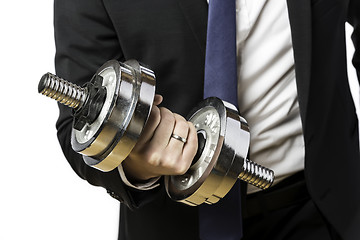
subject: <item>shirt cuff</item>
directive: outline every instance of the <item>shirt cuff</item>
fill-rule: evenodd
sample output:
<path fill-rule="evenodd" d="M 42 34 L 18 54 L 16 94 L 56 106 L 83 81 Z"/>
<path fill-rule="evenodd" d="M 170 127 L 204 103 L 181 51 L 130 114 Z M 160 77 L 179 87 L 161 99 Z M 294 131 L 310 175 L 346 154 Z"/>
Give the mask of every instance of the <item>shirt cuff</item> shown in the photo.
<path fill-rule="evenodd" d="M 121 164 L 118 166 L 118 170 L 122 181 L 128 186 L 134 188 L 138 190 L 150 190 L 155 188 L 159 186 L 161 184 L 157 181 L 161 178 L 159 177 L 152 178 L 145 182 L 139 183 L 131 183 L 127 178 L 123 169 L 122 165 Z"/>

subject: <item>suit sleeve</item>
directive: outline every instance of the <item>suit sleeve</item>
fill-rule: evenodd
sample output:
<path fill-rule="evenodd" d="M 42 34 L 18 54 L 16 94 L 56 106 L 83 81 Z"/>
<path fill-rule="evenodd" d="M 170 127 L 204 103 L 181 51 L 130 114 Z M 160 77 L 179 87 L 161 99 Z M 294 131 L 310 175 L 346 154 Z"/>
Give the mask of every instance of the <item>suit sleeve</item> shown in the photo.
<path fill-rule="evenodd" d="M 352 61 L 357 73 L 358 79 L 360 82 L 360 0 L 350 0 L 348 12 L 348 22 L 353 26 L 354 30 L 352 35 L 352 39 L 354 44 L 355 50 L 354 54 L 353 61 Z"/>
<path fill-rule="evenodd" d="M 55 60 L 56 75 L 81 86 L 81 85 L 90 80 L 92 76 L 102 64 L 111 59 L 124 60 L 121 47 L 112 23 L 101 0 L 54 0 L 54 24 L 56 51 Z M 71 143 L 72 118 L 71 109 L 63 105 L 59 105 L 60 114 L 56 126 L 59 141 L 65 156 L 74 171 L 83 179 L 87 180 L 90 184 L 103 187 L 113 197 L 124 203 L 130 208 L 137 208 L 151 199 L 149 196 L 156 194 L 157 189 L 149 191 L 145 193 L 129 188 L 122 182 L 117 169 L 110 172 L 102 172 L 90 167 L 84 163 L 81 155 L 72 150 Z"/>

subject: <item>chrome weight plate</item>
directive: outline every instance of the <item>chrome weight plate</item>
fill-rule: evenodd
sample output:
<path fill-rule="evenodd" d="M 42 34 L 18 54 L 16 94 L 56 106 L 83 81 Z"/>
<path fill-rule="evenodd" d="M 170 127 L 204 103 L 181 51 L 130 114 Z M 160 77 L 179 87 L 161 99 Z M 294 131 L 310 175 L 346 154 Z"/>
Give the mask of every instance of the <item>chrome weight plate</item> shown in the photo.
<path fill-rule="evenodd" d="M 112 59 L 100 67 L 95 76 L 100 76 L 102 79 L 102 85 L 106 90 L 106 97 L 103 105 L 96 119 L 91 123 L 87 123 L 80 129 L 73 128 L 72 133 L 72 146 L 74 150 L 82 154 L 85 162 L 89 165 L 102 171 L 110 171 L 117 167 L 128 155 L 135 145 L 149 116 L 151 109 L 155 93 L 155 76 L 152 71 L 133 60 L 122 63 Z"/>
<path fill-rule="evenodd" d="M 174 200 L 195 206 L 204 203 L 212 204 L 217 202 L 227 194 L 234 184 L 242 171 L 248 152 L 250 141 L 250 135 L 247 123 L 238 113 L 234 106 L 215 97 L 211 97 L 203 101 L 191 111 L 189 119 L 194 125 L 197 130 L 199 142 L 199 148 L 198 153 L 189 169 L 185 174 L 178 176 L 165 176 L 165 183 L 166 190 L 170 198 Z"/>

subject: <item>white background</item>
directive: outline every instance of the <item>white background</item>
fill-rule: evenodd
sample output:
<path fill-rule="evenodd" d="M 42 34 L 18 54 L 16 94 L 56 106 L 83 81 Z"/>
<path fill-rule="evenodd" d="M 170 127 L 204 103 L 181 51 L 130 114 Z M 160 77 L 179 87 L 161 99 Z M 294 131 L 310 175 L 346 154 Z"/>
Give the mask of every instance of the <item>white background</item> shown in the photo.
<path fill-rule="evenodd" d="M 58 109 L 55 101 L 38 94 L 38 83 L 42 75 L 47 72 L 54 72 L 54 55 L 55 51 L 53 36 L 53 0 L 18 0 L 14 1 L 0 1 L 0 56 L 1 61 L 0 68 L 1 89 L 0 94 L 0 128 L 0 239 L 4 240 L 12 239 L 61 240 L 79 240 L 83 239 L 92 240 L 110 240 L 117 239 L 118 225 L 119 205 L 117 201 L 109 196 L 104 189 L 92 186 L 78 177 L 72 170 L 63 155 L 57 141 L 55 125 L 58 114 Z"/>
<path fill-rule="evenodd" d="M 86 182 L 80 179 L 72 170 L 63 156 L 56 137 L 55 123 L 58 113 L 56 102 L 37 94 L 37 86 L 40 78 L 46 71 L 54 72 L 53 56 L 55 52 L 53 40 L 53 27 L 52 22 L 53 0 L 19 0 L 17 1 L 1 1 L 0 6 L 0 28 L 1 32 L 0 43 L 1 64 L 0 121 L 1 121 L 0 142 L 0 240 L 17 239 L 35 239 L 39 240 L 58 239 L 89 239 L 116 239 L 118 228 L 118 215 L 119 207 L 117 201 L 108 196 L 104 189 L 91 186 Z M 355 96 L 358 102 L 358 92 L 356 80 L 353 80 Z M 354 69 L 351 69 L 350 76 L 355 79 Z M 350 44 L 349 51 L 353 51 Z"/>

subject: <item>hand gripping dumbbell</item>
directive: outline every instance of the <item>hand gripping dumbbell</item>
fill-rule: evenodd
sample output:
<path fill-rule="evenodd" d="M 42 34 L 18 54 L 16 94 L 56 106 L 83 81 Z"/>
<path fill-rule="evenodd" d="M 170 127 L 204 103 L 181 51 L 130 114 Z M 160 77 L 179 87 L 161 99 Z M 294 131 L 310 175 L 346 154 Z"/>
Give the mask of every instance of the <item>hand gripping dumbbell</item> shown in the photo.
<path fill-rule="evenodd" d="M 39 83 L 38 92 L 63 104 L 73 108 L 73 124 L 71 140 L 72 147 L 76 152 L 81 153 L 86 164 L 102 171 L 110 171 L 117 167 L 129 154 L 135 145 L 148 119 L 155 94 L 155 75 L 153 71 L 133 60 L 122 63 L 115 60 L 110 60 L 97 70 L 91 81 L 80 87 L 50 73 L 43 75 Z M 250 140 L 249 128 L 245 119 L 241 117 L 234 106 L 218 98 L 212 97 L 206 99 L 200 103 L 190 113 L 188 118 L 195 126 L 198 136 L 198 151 L 192 162 L 191 166 L 185 174 L 177 176 L 165 176 L 166 191 L 171 199 L 191 205 L 199 205 L 203 203 L 213 204 L 226 195 L 238 178 L 246 182 L 262 189 L 270 187 L 274 180 L 274 172 L 247 159 Z"/>

